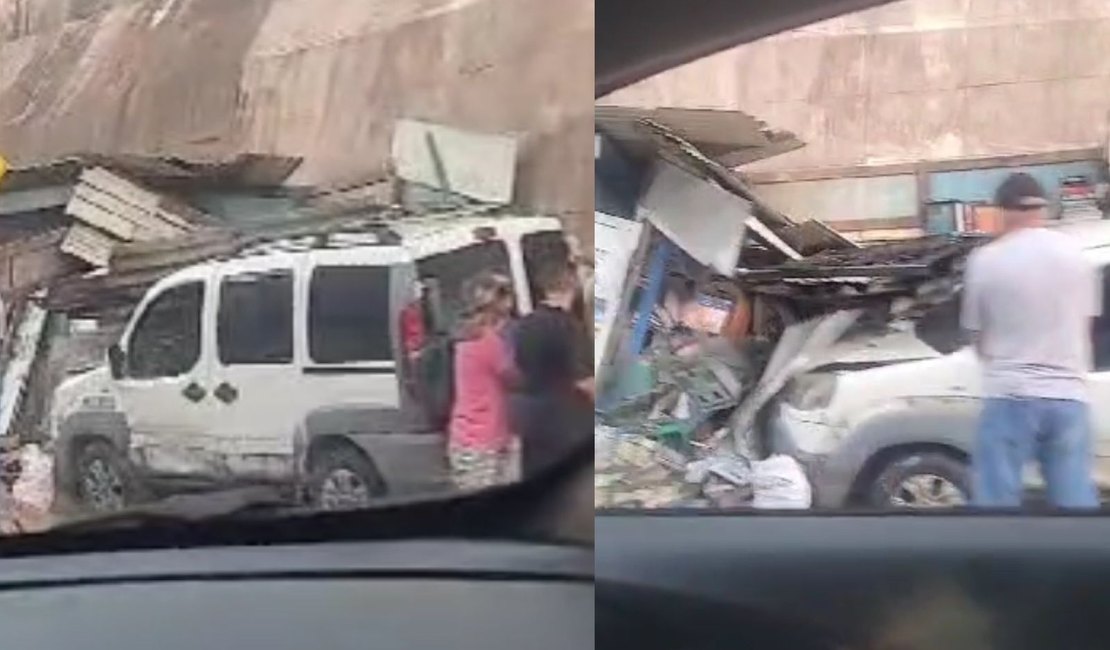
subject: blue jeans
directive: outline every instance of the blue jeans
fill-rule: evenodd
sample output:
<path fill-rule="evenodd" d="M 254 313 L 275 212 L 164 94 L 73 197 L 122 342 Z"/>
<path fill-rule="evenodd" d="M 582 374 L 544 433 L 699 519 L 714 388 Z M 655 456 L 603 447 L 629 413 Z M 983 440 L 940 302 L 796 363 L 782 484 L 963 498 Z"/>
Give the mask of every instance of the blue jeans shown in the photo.
<path fill-rule="evenodd" d="M 990 507 L 1016 507 L 1021 505 L 1023 492 L 1022 469 L 1030 460 L 1037 459 L 1046 486 L 1048 499 L 1053 506 L 1072 508 L 1093 508 L 1099 505 L 1098 495 L 1092 477 L 1092 449 L 1089 405 L 1079 401 L 1041 398 L 992 398 L 985 400 L 972 458 L 972 500 L 974 505 Z"/>

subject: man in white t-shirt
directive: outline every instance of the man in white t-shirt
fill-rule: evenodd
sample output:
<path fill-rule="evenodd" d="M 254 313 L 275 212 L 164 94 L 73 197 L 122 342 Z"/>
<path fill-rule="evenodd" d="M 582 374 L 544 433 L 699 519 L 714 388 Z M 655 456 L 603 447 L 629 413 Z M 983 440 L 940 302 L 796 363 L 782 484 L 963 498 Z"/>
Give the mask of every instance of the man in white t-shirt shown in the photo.
<path fill-rule="evenodd" d="M 975 505 L 1001 507 L 1020 506 L 1023 492 L 1022 471 L 1027 462 L 1038 461 L 1051 504 L 1062 507 L 1098 507 L 1098 497 L 1092 478 L 1092 445 L 1086 378 L 1091 366 L 1091 321 L 1101 313 L 1101 285 L 1095 269 L 1085 262 L 1079 244 L 1066 235 L 1043 227 L 1049 206 L 1042 186 L 1028 174 L 1014 173 L 997 189 L 996 202 L 1003 210 L 1003 236 L 972 254 L 966 269 L 961 323 L 972 334 L 983 369 L 984 404 L 972 458 L 972 499 Z"/>

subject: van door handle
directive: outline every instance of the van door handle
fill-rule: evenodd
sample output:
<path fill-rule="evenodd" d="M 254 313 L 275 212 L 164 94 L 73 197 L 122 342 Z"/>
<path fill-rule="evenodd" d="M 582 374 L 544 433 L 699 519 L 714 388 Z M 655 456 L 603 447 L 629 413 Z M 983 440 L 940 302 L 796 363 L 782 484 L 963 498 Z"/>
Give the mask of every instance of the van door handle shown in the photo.
<path fill-rule="evenodd" d="M 192 382 L 183 389 L 182 393 L 185 398 L 194 403 L 198 402 L 206 396 L 206 391 L 200 385 L 195 382 Z"/>
<path fill-rule="evenodd" d="M 236 400 L 239 394 L 236 388 L 235 388 L 226 382 L 222 382 L 213 392 L 214 396 L 221 401 L 225 403 L 230 403 Z"/>

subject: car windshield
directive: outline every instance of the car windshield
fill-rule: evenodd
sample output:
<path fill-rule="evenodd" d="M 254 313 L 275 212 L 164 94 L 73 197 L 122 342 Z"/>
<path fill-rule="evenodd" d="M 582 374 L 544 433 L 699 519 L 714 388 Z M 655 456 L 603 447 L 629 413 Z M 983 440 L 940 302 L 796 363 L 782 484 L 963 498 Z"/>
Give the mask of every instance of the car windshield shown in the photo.
<path fill-rule="evenodd" d="M 1108 68 L 1075 46 L 1110 30 L 1108 8 L 1075 0 L 1008 3 L 898 0 L 775 33 L 650 76 L 596 99 L 597 306 L 598 403 L 595 500 L 601 507 L 900 512 L 911 509 L 1097 508 L 1110 487 L 1110 321 L 1104 309 L 1110 296 L 1110 234 L 1106 138 Z M 704 45 L 722 43 L 717 32 Z"/>
<path fill-rule="evenodd" d="M 274 518 L 305 510 L 375 510 L 386 504 L 437 501 L 539 480 L 587 448 L 593 411 L 591 344 L 585 314 L 592 309 L 591 138 L 593 3 L 483 0 L 352 2 L 344 0 L 270 0 L 239 2 L 0 0 L 0 532 L 16 534 L 152 511 L 196 520 L 272 505 Z"/>

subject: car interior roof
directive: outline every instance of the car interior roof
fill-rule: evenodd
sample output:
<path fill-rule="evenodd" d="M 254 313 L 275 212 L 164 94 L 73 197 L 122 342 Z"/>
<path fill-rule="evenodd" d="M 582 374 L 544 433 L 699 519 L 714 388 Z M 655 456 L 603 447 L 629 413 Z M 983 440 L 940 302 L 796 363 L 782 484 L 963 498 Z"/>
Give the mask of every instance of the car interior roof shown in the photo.
<path fill-rule="evenodd" d="M 892 0 L 778 0 L 772 3 L 761 0 L 697 0 L 682 2 L 671 0 L 595 0 L 595 97 L 601 97 L 644 78 L 731 47 L 769 35 L 847 13 L 887 3 Z"/>

